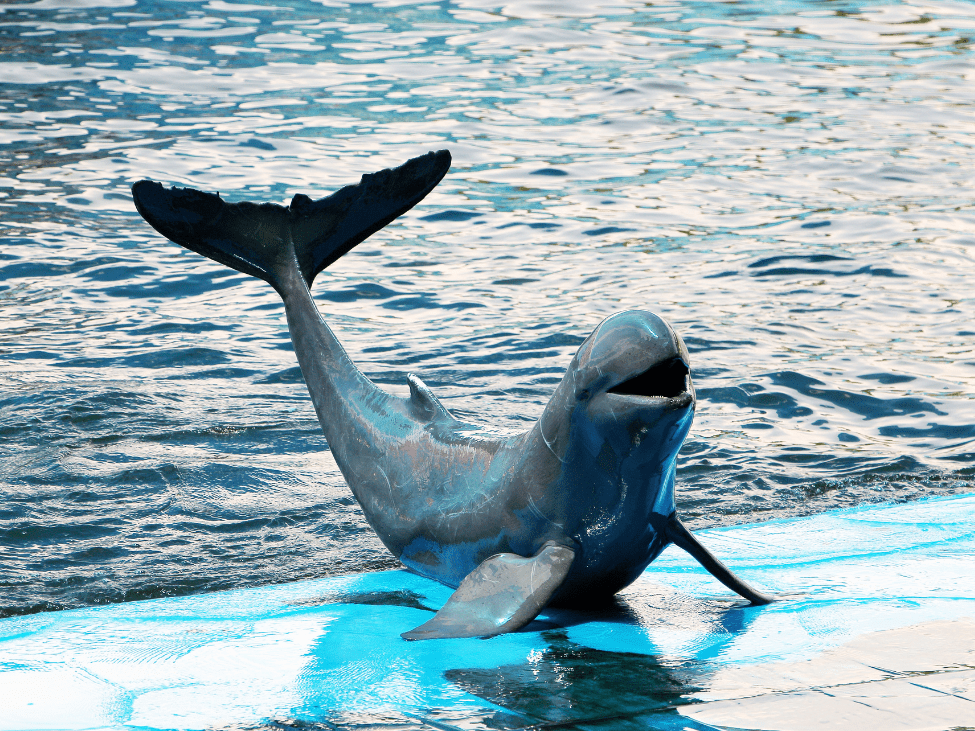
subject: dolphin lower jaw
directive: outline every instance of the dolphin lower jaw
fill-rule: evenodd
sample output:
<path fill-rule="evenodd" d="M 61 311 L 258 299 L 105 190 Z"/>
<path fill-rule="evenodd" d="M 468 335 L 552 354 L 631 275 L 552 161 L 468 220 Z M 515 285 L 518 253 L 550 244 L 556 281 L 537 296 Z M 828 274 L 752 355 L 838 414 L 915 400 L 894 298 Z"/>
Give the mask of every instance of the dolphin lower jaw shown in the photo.
<path fill-rule="evenodd" d="M 673 412 L 688 410 L 693 411 L 696 406 L 696 394 L 690 372 L 686 364 L 686 357 L 672 357 L 658 362 L 633 376 L 620 380 L 613 386 L 591 395 L 585 402 L 593 418 L 597 419 L 600 412 L 618 422 L 622 420 L 649 423 L 665 418 L 675 419 Z"/>

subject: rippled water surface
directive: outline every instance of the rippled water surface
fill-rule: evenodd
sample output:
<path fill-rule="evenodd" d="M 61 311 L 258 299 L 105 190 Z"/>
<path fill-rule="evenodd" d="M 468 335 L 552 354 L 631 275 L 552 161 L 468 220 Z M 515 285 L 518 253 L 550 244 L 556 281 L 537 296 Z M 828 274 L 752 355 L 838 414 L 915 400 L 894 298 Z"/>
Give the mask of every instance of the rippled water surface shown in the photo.
<path fill-rule="evenodd" d="M 578 344 L 605 315 L 630 307 L 655 310 L 669 319 L 691 348 L 699 411 L 679 464 L 678 504 L 692 526 L 730 524 L 971 489 L 975 454 L 973 253 L 975 249 L 975 6 L 967 2 L 634 2 L 627 0 L 391 2 L 193 2 L 133 0 L 41 0 L 0 4 L 0 615 L 291 580 L 396 565 L 367 526 L 329 454 L 295 361 L 279 299 L 268 286 L 177 248 L 154 233 L 134 212 L 128 186 L 142 177 L 219 192 L 227 199 L 285 202 L 298 191 L 317 198 L 370 172 L 432 149 L 450 149 L 454 168 L 426 201 L 319 276 L 315 292 L 322 311 L 368 376 L 405 395 L 404 373 L 415 370 L 461 418 L 501 431 L 523 430 L 537 416 Z"/>

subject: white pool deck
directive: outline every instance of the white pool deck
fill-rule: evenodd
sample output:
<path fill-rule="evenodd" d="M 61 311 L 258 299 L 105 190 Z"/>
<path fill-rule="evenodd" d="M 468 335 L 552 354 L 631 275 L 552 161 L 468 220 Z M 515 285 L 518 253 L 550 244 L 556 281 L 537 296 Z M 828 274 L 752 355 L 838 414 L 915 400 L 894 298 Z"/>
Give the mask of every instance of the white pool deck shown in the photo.
<path fill-rule="evenodd" d="M 727 729 L 872 731 L 975 729 L 975 495 L 868 507 L 803 518 L 700 532 L 701 539 L 749 582 L 775 593 L 779 600 L 766 607 L 746 607 L 673 546 L 624 594 L 618 610 L 602 613 L 546 612 L 525 631 L 489 640 L 403 641 L 398 634 L 421 623 L 449 596 L 449 589 L 402 571 L 385 572 L 0 620 L 0 731 L 47 729 L 442 729 Z"/>

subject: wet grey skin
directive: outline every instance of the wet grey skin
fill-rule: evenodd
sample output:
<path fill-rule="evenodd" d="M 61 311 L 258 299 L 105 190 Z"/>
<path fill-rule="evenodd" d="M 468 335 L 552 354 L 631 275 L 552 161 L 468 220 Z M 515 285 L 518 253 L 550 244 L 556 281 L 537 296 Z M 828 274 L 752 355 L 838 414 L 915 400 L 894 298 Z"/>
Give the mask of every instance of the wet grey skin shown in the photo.
<path fill-rule="evenodd" d="M 674 507 L 675 459 L 691 425 L 695 403 L 687 350 L 673 329 L 657 315 L 639 310 L 607 317 L 582 344 L 538 421 L 526 432 L 505 438 L 472 437 L 473 427 L 456 420 L 416 375 L 408 374 L 409 398 L 396 397 L 375 386 L 355 365 L 323 319 L 309 289 L 317 273 L 418 202 L 447 174 L 450 153 L 442 151 L 415 158 L 399 167 L 364 176 L 361 181 L 317 202 L 297 194 L 288 208 L 274 204 L 226 203 L 217 195 L 141 181 L 132 186 L 136 208 L 156 230 L 174 242 L 272 284 L 283 299 L 296 355 L 330 450 L 368 520 L 384 544 L 410 570 L 457 589 L 431 621 L 403 634 L 406 639 L 488 636 L 514 631 L 528 624 L 547 605 L 590 606 L 606 600 L 637 578 L 671 541 L 688 551 L 725 585 L 757 605 L 771 601 L 729 572 L 679 521 Z"/>

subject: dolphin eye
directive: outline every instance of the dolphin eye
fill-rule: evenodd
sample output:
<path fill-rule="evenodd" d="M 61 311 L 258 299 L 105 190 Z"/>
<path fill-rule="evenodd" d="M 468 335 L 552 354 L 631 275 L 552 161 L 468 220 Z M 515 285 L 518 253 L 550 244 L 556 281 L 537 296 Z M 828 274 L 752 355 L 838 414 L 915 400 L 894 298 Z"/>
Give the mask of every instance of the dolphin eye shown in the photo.
<path fill-rule="evenodd" d="M 584 389 L 578 393 L 577 398 L 580 401 L 588 399 L 590 397 L 590 393 L 589 389 Z"/>
<path fill-rule="evenodd" d="M 686 364 L 679 358 L 674 358 L 658 364 L 608 390 L 609 393 L 650 397 L 656 396 L 670 398 L 676 397 L 685 391 L 687 387 L 687 377 L 689 370 Z"/>

